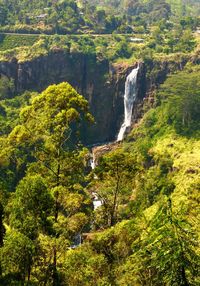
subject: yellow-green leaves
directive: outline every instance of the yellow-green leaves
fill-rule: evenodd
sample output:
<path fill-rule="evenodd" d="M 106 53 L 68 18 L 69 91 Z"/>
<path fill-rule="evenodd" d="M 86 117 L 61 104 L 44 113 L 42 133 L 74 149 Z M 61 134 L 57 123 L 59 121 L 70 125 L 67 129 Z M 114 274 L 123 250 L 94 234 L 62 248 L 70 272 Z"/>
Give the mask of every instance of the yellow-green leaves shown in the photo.
<path fill-rule="evenodd" d="M 13 144 L 24 143 L 27 141 L 29 141 L 30 137 L 30 132 L 24 127 L 26 126 L 21 125 L 17 125 L 12 131 L 9 135 L 8 138 L 12 145 L 13 142 Z"/>
<path fill-rule="evenodd" d="M 69 136 L 71 128 L 71 124 L 78 122 L 81 118 L 85 117 L 88 121 L 92 121 L 92 117 L 88 110 L 88 104 L 86 100 L 73 89 L 73 87 L 67 83 L 63 82 L 63 83 L 56 85 L 51 85 L 44 91 L 39 95 L 33 98 L 31 105 L 22 109 L 20 116 L 23 123 L 27 129 L 32 131 L 34 136 L 39 136 L 44 139 L 44 136 L 48 137 L 55 135 L 57 139 L 62 138 L 62 140 L 69 139 L 68 135 Z"/>

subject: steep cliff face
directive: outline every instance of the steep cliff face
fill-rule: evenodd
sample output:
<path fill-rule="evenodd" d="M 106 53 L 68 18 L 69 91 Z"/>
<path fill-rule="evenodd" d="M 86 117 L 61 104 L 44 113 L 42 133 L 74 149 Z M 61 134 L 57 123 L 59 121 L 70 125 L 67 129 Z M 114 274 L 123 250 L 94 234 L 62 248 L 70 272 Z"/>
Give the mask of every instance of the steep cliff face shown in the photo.
<path fill-rule="evenodd" d="M 93 144 L 115 140 L 121 124 L 123 120 L 124 110 L 123 102 L 124 88 L 125 81 L 127 76 L 136 65 L 136 62 L 131 65 L 125 64 L 110 64 L 108 60 L 100 60 L 93 54 L 74 53 L 72 54 L 60 50 L 49 53 L 47 56 L 42 56 L 27 62 L 20 63 L 15 59 L 9 62 L 0 62 L 0 73 L 14 79 L 15 83 L 16 92 L 20 93 L 26 90 L 32 90 L 41 91 L 51 84 L 66 81 L 70 83 L 78 92 L 86 97 L 89 102 L 91 112 L 95 118 L 95 124 L 92 126 L 83 126 L 81 131 L 82 137 L 82 141 L 86 144 Z M 141 116 L 141 109 L 138 107 L 142 105 L 143 98 L 153 90 L 158 85 L 164 81 L 168 73 L 175 69 L 180 69 L 180 62 L 177 67 L 174 63 L 158 63 L 150 62 L 146 64 L 141 64 L 137 80 L 138 87 L 137 98 L 133 113 L 133 117 L 135 121 Z"/>
<path fill-rule="evenodd" d="M 123 104 L 122 100 L 123 88 L 123 82 L 117 78 L 114 68 L 112 68 L 107 60 L 97 60 L 96 55 L 78 54 L 70 54 L 62 51 L 53 52 L 46 56 L 40 57 L 28 62 L 19 63 L 15 58 L 9 62 L 0 62 L 0 73 L 14 79 L 15 83 L 16 92 L 19 93 L 25 90 L 32 90 L 41 91 L 51 84 L 66 81 L 70 83 L 77 91 L 88 99 L 90 105 L 90 109 L 95 118 L 95 124 L 92 126 L 84 126 L 82 129 L 82 138 L 84 143 L 91 144 L 98 142 L 103 142 L 113 140 L 117 131 L 120 122 L 118 122 L 118 114 L 123 113 Z"/>
<path fill-rule="evenodd" d="M 144 111 L 145 113 L 146 108 L 150 108 L 153 105 L 155 92 L 161 84 L 165 82 L 167 76 L 176 72 L 183 69 L 184 67 L 190 59 L 188 56 L 182 57 L 180 56 L 175 59 L 171 58 L 162 60 L 163 59 L 157 60 L 149 60 L 141 64 L 138 76 L 137 88 L 138 92 L 135 104 L 134 103 L 132 119 L 134 125 L 137 121 L 142 118 Z M 144 109 L 144 105 L 146 106 Z"/>

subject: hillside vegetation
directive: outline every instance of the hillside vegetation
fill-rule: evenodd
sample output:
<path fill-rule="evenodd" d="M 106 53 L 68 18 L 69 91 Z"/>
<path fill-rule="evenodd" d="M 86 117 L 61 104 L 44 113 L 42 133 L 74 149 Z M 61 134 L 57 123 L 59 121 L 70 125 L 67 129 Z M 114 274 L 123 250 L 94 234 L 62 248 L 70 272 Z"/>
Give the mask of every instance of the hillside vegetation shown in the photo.
<path fill-rule="evenodd" d="M 89 156 L 87 149 L 81 146 L 77 137 L 81 119 L 85 113 L 85 120 L 94 121 L 88 111 L 87 103 L 72 87 L 65 83 L 51 86 L 40 94 L 28 93 L 9 99 L 13 89 L 13 83 L 6 80 L 1 81 L 1 112 L 1 150 L 0 155 L 1 177 L 1 264 L 2 273 L 0 285 L 43 285 L 44 281 L 48 285 L 167 285 L 199 285 L 199 231 L 200 145 L 200 119 L 199 115 L 200 101 L 200 67 L 189 62 L 184 70 L 171 75 L 155 94 L 154 106 L 146 112 L 143 118 L 132 131 L 124 142 L 112 151 L 98 159 L 98 164 L 94 170 L 87 167 Z M 101 199 L 102 205 L 94 210 L 92 204 L 93 192 Z M 80 233 L 84 239 L 83 244 L 76 248 L 76 244 Z M 145 110 L 149 108 L 147 103 Z"/>
<path fill-rule="evenodd" d="M 63 50 L 69 52 L 80 52 L 97 54 L 98 59 L 106 58 L 112 61 L 117 61 L 121 59 L 133 61 L 154 57 L 156 54 L 163 55 L 178 53 L 187 53 L 193 51 L 197 45 L 194 33 L 199 26 L 198 9 L 198 2 L 153 0 L 149 1 L 93 1 L 89 2 L 85 1 L 63 1 L 33 1 L 27 5 L 27 1 L 0 1 L 0 8 L 1 19 L 0 28 L 2 32 L 10 32 L 25 33 L 25 35 L 12 35 L 0 34 L 0 60 L 7 61 L 17 58 L 21 62 L 34 59 L 39 56 L 43 56 L 55 50 Z M 26 35 L 26 33 L 39 33 L 52 34 L 51 36 L 39 35 Z"/>
<path fill-rule="evenodd" d="M 0 0 L 0 31 L 23 33 L 23 35 L 1 33 L 0 38 L 0 62 L 2 73 L 0 77 L 0 286 L 200 286 L 200 279 L 200 95 L 200 40 L 198 32 L 199 18 L 199 0 L 110 0 L 75 1 L 71 0 L 37 1 Z M 137 105 L 139 115 L 123 141 L 110 144 L 95 160 L 96 165 L 91 169 L 91 150 L 82 144 L 80 138 L 85 126 L 95 124 L 95 114 L 91 115 L 88 101 L 68 83 L 53 84 L 39 93 L 32 90 L 18 92 L 16 87 L 19 74 L 13 79 L 6 71 L 6 67 L 23 63 L 30 77 L 29 62 L 54 54 L 68 54 L 70 58 L 77 54 L 84 54 L 84 60 L 90 61 L 93 56 L 99 62 L 106 59 L 111 68 L 117 64 L 130 69 L 140 61 L 139 75 L 144 81 L 139 84 L 149 92 Z M 123 71 L 119 69 L 115 85 L 121 80 L 125 81 Z M 105 87 L 110 84 L 109 77 L 102 72 L 106 79 Z M 97 199 L 100 206 L 96 208 L 93 202 Z M 41 32 L 49 35 L 37 35 Z"/>
<path fill-rule="evenodd" d="M 90 282 L 83 285 L 91 285 L 98 277 L 97 285 L 101 285 L 102 281 L 106 281 L 107 285 L 198 285 L 200 280 L 199 271 L 199 217 L 200 151 L 199 109 L 200 105 L 199 80 L 199 67 L 194 67 L 170 76 L 157 93 L 155 107 L 147 112 L 141 122 L 131 133 L 123 144 L 117 149 L 99 159 L 99 163 L 94 171 L 96 175 L 89 189 L 95 191 L 103 201 L 103 206 L 95 211 L 94 229 L 98 231 L 91 236 L 90 241 L 67 255 L 67 277 L 72 285 L 76 285 L 88 277 L 86 264 L 90 266 L 95 273 L 96 264 L 91 265 L 91 258 L 98 254 L 104 276 L 88 278 Z M 79 264 L 81 271 L 80 277 L 73 271 Z M 86 261 L 77 261 L 75 257 L 81 257 L 86 255 Z M 102 231 L 105 227 L 108 230 Z"/>
<path fill-rule="evenodd" d="M 32 1 L 22 0 L 24 1 L 14 0 L 0 0 L 0 23 L 2 31 L 8 31 L 29 32 L 33 33 L 37 32 L 69 34 L 74 33 L 122 33 L 143 32 L 147 30 L 149 25 L 162 20 L 170 20 L 171 17 L 179 17 L 198 16 L 199 6 L 198 1 L 188 1 L 182 0 L 176 1 L 154 0 L 145 1 L 141 0 L 112 1 L 98 0 L 86 1 L 82 0 L 76 1 L 72 0 L 52 1 L 46 0 Z"/>

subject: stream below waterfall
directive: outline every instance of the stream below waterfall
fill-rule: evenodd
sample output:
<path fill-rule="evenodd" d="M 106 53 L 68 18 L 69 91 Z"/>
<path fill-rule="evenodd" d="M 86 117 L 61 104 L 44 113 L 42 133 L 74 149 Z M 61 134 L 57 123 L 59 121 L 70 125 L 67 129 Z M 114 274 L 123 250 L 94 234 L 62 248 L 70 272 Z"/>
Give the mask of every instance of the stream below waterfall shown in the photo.
<path fill-rule="evenodd" d="M 125 84 L 124 101 L 124 120 L 117 137 L 117 142 L 123 140 L 126 132 L 129 127 L 131 126 L 132 120 L 132 116 L 133 106 L 136 99 L 137 91 L 137 77 L 139 69 L 139 63 L 138 66 L 132 70 L 130 74 L 127 76 Z M 98 198 L 98 194 L 94 193 L 92 193 L 94 210 L 101 206 L 102 205 L 102 201 Z M 93 153 L 93 149 L 91 153 L 90 164 L 90 165 L 93 171 L 94 170 L 96 166 L 96 160 L 94 152 Z M 98 145 L 99 144 L 95 145 L 98 146 Z M 94 177 L 95 179 L 95 174 Z"/>
<path fill-rule="evenodd" d="M 132 116 L 133 106 L 136 99 L 137 91 L 137 77 L 139 69 L 139 64 L 136 69 L 135 67 L 128 76 L 127 76 L 125 84 L 124 101 L 124 119 L 117 137 L 117 142 L 121 141 L 123 140 L 128 128 L 130 128 L 132 121 Z M 106 143 L 102 144 L 95 144 L 87 147 L 91 148 L 91 150 L 89 162 L 89 166 L 90 166 L 92 170 L 94 170 L 96 166 L 96 161 L 95 154 L 93 150 L 94 146 L 95 147 L 106 145 Z M 103 203 L 96 192 L 92 192 L 91 195 L 92 195 L 92 199 L 94 210 L 102 206 Z M 75 248 L 80 245 L 82 241 L 82 237 L 81 234 L 77 234 L 74 240 L 74 244 L 69 248 Z M 94 179 L 97 179 L 97 177 L 94 173 Z M 107 144 L 108 144 L 112 142 L 107 142 Z"/>
<path fill-rule="evenodd" d="M 92 200 L 94 209 L 95 210 L 102 205 L 102 201 L 99 198 L 97 193 L 93 192 L 92 193 L 92 198 L 93 196 Z M 90 167 L 91 165 L 92 170 L 94 170 L 96 166 L 95 157 L 95 155 L 93 151 L 92 150 L 90 162 Z M 94 179 L 98 178 L 97 177 L 94 173 Z"/>

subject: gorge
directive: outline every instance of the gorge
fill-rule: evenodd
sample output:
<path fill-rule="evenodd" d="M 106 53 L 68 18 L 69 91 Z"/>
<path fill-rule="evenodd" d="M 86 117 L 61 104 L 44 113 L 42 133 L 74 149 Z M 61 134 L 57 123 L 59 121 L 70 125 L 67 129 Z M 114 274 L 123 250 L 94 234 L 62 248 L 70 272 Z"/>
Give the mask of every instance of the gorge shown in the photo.
<path fill-rule="evenodd" d="M 190 286 L 200 286 L 200 228 L 200 24 L 200 0 L 4 0 L 0 0 L 0 286 Z"/>
<path fill-rule="evenodd" d="M 14 80 L 16 95 L 26 90 L 37 91 L 43 91 L 48 85 L 65 81 L 69 82 L 73 87 L 89 101 L 91 113 L 95 116 L 95 124 L 89 126 L 83 123 L 81 134 L 81 140 L 86 145 L 106 142 L 115 141 L 124 117 L 124 92 L 125 80 L 132 70 L 136 68 L 137 64 L 133 63 L 132 64 L 120 63 L 113 64 L 107 59 L 99 59 L 96 54 L 72 53 L 62 51 L 51 51 L 48 55 L 37 57 L 29 61 L 21 62 L 13 58 L 9 61 L 0 61 L 0 75 Z M 161 61 L 150 61 L 141 63 L 137 78 L 137 97 L 133 109 L 133 121 L 136 122 L 141 116 L 142 111 L 141 106 L 145 97 L 151 96 L 153 90 L 163 82 L 168 74 L 172 72 L 180 69 L 186 64 L 187 60 L 180 58 L 179 60 Z"/>

